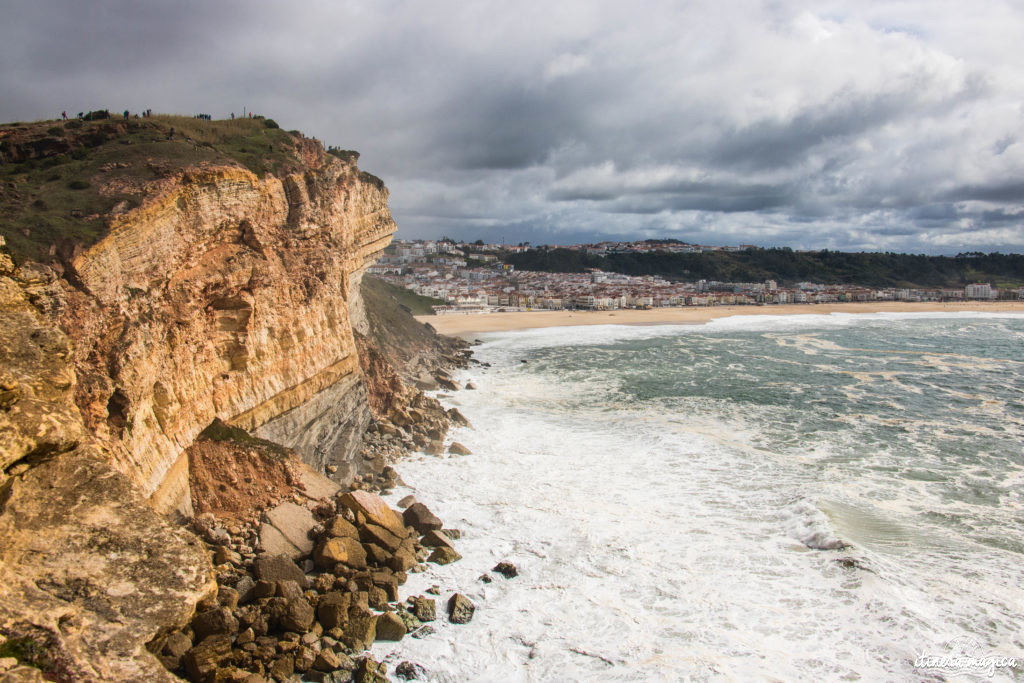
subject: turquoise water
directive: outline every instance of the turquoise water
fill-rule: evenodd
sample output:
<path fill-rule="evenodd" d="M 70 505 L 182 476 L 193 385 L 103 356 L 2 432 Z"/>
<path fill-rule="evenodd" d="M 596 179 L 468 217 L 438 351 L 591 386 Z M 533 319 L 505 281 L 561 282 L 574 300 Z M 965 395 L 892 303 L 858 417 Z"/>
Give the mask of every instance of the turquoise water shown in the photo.
<path fill-rule="evenodd" d="M 470 457 L 422 458 L 398 466 L 418 497 L 463 531 L 463 561 L 410 580 L 469 592 L 481 609 L 465 628 L 440 625 L 435 636 L 386 648 L 392 658 L 420 660 L 436 680 L 919 680 L 951 674 L 913 666 L 919 654 L 1024 657 L 1024 315 L 834 315 L 730 318 L 696 326 L 560 328 L 488 335 L 475 355 L 492 366 L 466 372 L 479 389 L 447 397 L 476 425 L 453 435 L 475 453 Z M 484 584 L 476 579 L 498 559 L 512 559 L 523 573 L 516 581 Z M 995 679 L 1021 679 L 1020 666 L 997 669 Z"/>

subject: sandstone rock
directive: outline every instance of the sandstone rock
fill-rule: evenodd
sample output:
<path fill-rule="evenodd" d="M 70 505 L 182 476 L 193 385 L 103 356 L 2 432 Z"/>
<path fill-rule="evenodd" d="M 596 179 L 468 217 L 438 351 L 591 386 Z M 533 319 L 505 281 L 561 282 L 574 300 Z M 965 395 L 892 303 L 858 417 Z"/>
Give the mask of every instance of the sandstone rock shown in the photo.
<path fill-rule="evenodd" d="M 324 672 L 331 672 L 337 669 L 341 666 L 341 662 L 334 652 L 329 649 L 324 649 L 316 656 L 312 664 L 312 668 Z"/>
<path fill-rule="evenodd" d="M 230 610 L 222 607 L 198 614 L 191 622 L 191 626 L 195 634 L 195 640 L 201 642 L 209 636 L 216 634 L 224 634 L 233 635 L 238 632 L 239 623 Z"/>
<path fill-rule="evenodd" d="M 470 426 L 469 421 L 462 415 L 460 411 L 453 407 L 447 411 L 447 416 L 455 423 L 461 426 Z"/>
<path fill-rule="evenodd" d="M 221 586 L 218 591 L 217 602 L 222 606 L 230 610 L 234 609 L 238 606 L 239 598 L 239 594 L 237 590 L 228 586 Z"/>
<path fill-rule="evenodd" d="M 309 587 L 308 579 L 299 567 L 288 557 L 281 555 L 264 555 L 257 558 L 254 563 L 255 574 L 258 579 L 273 582 L 285 580 L 293 580 L 304 589 Z"/>
<path fill-rule="evenodd" d="M 389 641 L 399 641 L 406 635 L 406 629 L 405 625 L 399 617 L 393 612 L 386 612 L 378 617 L 376 627 L 376 640 Z"/>
<path fill-rule="evenodd" d="M 313 623 L 315 615 L 313 608 L 304 598 L 297 598 L 288 600 L 286 610 L 279 620 L 280 627 L 286 630 L 299 633 L 304 633 L 308 631 Z"/>
<path fill-rule="evenodd" d="M 374 585 L 369 587 L 368 592 L 369 596 L 368 600 L 369 606 L 375 610 L 381 611 L 386 609 L 388 605 L 388 593 L 384 588 Z"/>
<path fill-rule="evenodd" d="M 475 610 L 475 606 L 468 598 L 461 594 L 455 592 L 448 601 L 448 606 L 449 622 L 456 624 L 464 624 L 469 622 L 472 618 Z"/>
<path fill-rule="evenodd" d="M 446 547 L 454 550 L 454 546 L 449 537 L 445 534 L 443 530 L 430 530 L 423 535 L 420 541 L 423 546 L 430 548 Z"/>
<path fill-rule="evenodd" d="M 359 531 L 354 525 L 339 515 L 333 518 L 326 528 L 326 535 L 333 537 L 346 537 L 354 539 L 359 539 Z"/>
<path fill-rule="evenodd" d="M 284 655 L 275 659 L 269 667 L 269 674 L 279 681 L 283 681 L 291 677 L 294 672 L 294 658 L 289 655 Z"/>
<path fill-rule="evenodd" d="M 431 530 L 437 530 L 443 527 L 442 521 L 435 515 L 422 503 L 416 502 L 408 507 L 403 513 L 402 518 L 405 525 L 413 528 L 421 535 Z"/>
<path fill-rule="evenodd" d="M 363 546 L 367 556 L 367 562 L 372 565 L 380 566 L 385 565 L 392 556 L 387 550 L 374 543 L 364 543 Z"/>
<path fill-rule="evenodd" d="M 285 600 L 303 599 L 303 589 L 294 580 L 287 580 L 285 581 L 277 581 L 275 585 L 275 595 L 287 599 Z"/>
<path fill-rule="evenodd" d="M 417 559 L 414 552 L 409 549 L 401 546 L 392 556 L 386 559 L 386 565 L 394 571 L 399 572 L 408 571 L 417 565 Z"/>
<path fill-rule="evenodd" d="M 214 564 L 218 565 L 228 563 L 236 565 L 241 565 L 241 556 L 236 552 L 225 546 L 218 546 L 214 552 Z"/>
<path fill-rule="evenodd" d="M 395 675 L 404 680 L 417 680 L 423 678 L 426 674 L 425 669 L 421 666 L 409 661 L 404 661 L 399 663 L 395 670 Z"/>
<path fill-rule="evenodd" d="M 231 636 L 226 634 L 219 634 L 208 637 L 187 652 L 184 656 L 184 666 L 192 680 L 202 680 L 211 673 L 231 654 Z"/>
<path fill-rule="evenodd" d="M 507 580 L 515 577 L 519 574 L 514 564 L 506 561 L 501 561 L 491 570 L 503 575 Z"/>
<path fill-rule="evenodd" d="M 458 442 L 453 442 L 449 447 L 448 452 L 455 455 L 469 455 L 473 453 L 466 447 Z"/>
<path fill-rule="evenodd" d="M 322 569 L 333 569 L 338 563 L 357 569 L 366 568 L 366 553 L 359 541 L 346 537 L 338 537 L 336 538 L 328 538 L 317 545 L 313 557 L 315 564 Z"/>
<path fill-rule="evenodd" d="M 423 622 L 434 621 L 436 618 L 436 600 L 420 596 L 418 596 L 414 599 L 412 611 L 416 618 Z"/>
<path fill-rule="evenodd" d="M 407 533 L 400 517 L 388 506 L 384 500 L 374 494 L 362 491 L 354 491 L 342 495 L 339 499 L 340 504 L 356 513 L 362 514 L 368 522 L 384 528 L 399 537 L 405 537 Z"/>
<path fill-rule="evenodd" d="M 378 662 L 370 657 L 366 657 L 358 662 L 353 677 L 353 683 L 386 683 L 386 679 L 387 668 L 386 664 Z"/>
<path fill-rule="evenodd" d="M 372 543 L 384 548 L 390 552 L 393 552 L 399 548 L 402 542 L 407 536 L 408 532 L 403 531 L 402 535 L 396 535 L 388 529 L 382 527 L 371 523 L 367 523 L 360 528 L 360 540 L 364 543 Z"/>
<path fill-rule="evenodd" d="M 254 598 L 253 591 L 255 587 L 255 583 L 251 577 L 247 575 L 240 578 L 238 582 L 235 585 L 235 589 L 238 595 L 238 605 L 246 605 Z"/>
<path fill-rule="evenodd" d="M 429 442 L 424 451 L 425 452 L 430 455 L 441 456 L 444 452 L 444 445 L 442 439 L 436 439 Z"/>
<path fill-rule="evenodd" d="M 294 561 L 301 559 L 304 555 L 303 551 L 288 541 L 282 532 L 271 524 L 265 523 L 260 525 L 258 545 L 259 550 L 269 555 L 283 555 Z"/>
<path fill-rule="evenodd" d="M 352 608 L 349 612 L 343 635 L 342 642 L 352 650 L 356 652 L 369 649 L 376 638 L 376 625 L 378 617 L 370 611 L 359 608 Z"/>
<path fill-rule="evenodd" d="M 437 631 L 430 625 L 426 625 L 411 634 L 411 637 L 417 639 L 421 639 L 433 634 Z"/>
<path fill-rule="evenodd" d="M 277 589 L 276 582 L 264 580 L 257 581 L 252 590 L 253 598 L 256 599 L 275 597 Z"/>
<path fill-rule="evenodd" d="M 412 495 L 407 495 L 401 499 L 397 502 L 397 506 L 404 509 L 416 503 L 416 498 Z"/>
<path fill-rule="evenodd" d="M 467 390 L 476 390 L 477 388 L 475 384 L 469 380 L 464 387 Z"/>
<path fill-rule="evenodd" d="M 285 502 L 265 512 L 264 521 L 279 530 L 286 540 L 299 550 L 304 555 L 308 555 L 312 550 L 313 544 L 309 537 L 309 532 L 317 525 L 311 511 L 307 508 L 291 502 Z"/>
<path fill-rule="evenodd" d="M 451 548 L 442 546 L 435 549 L 430 555 L 427 561 L 442 565 L 446 565 L 461 559 L 461 555 Z"/>
<path fill-rule="evenodd" d="M 311 668 L 316 660 L 318 653 L 308 647 L 302 646 L 297 649 L 294 658 L 294 667 L 296 671 L 305 672 Z"/>
<path fill-rule="evenodd" d="M 351 601 L 351 594 L 338 591 L 333 591 L 322 595 L 317 605 L 317 619 L 324 629 L 331 629 L 341 626 L 347 622 L 347 617 Z"/>
<path fill-rule="evenodd" d="M 493 582 L 493 578 L 487 574 L 483 574 L 478 577 L 479 581 L 486 584 L 489 584 Z"/>

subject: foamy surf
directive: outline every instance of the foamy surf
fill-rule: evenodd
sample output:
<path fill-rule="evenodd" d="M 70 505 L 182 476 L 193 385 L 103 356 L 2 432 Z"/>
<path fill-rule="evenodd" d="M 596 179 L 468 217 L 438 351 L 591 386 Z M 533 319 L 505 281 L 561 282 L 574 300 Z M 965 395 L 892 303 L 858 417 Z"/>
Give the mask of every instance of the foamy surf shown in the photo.
<path fill-rule="evenodd" d="M 479 389 L 447 398 L 476 426 L 454 434 L 474 455 L 412 459 L 397 466 L 414 488 L 395 491 L 395 500 L 411 492 L 464 534 L 457 545 L 463 561 L 409 577 L 410 594 L 441 586 L 440 605 L 455 590 L 469 595 L 479 607 L 472 622 L 460 627 L 438 620 L 435 635 L 373 648 L 393 665 L 408 659 L 424 666 L 431 680 L 899 680 L 928 678 L 913 662 L 926 649 L 940 655 L 951 639 L 969 637 L 1008 655 L 1024 655 L 1024 575 L 1021 495 L 1006 483 L 1022 479 L 1024 464 L 1012 425 L 1021 423 L 1024 363 L 1018 344 L 1024 320 L 849 316 L 842 320 L 750 320 L 697 326 L 581 328 L 489 335 L 476 356 L 492 366 L 466 372 Z M 885 375 L 876 374 L 881 352 L 905 350 L 909 341 L 919 350 L 995 359 L 998 367 L 930 366 L 887 352 Z M 489 571 L 500 559 L 515 562 L 521 575 L 509 581 Z M 986 400 L 1006 407 L 1003 417 L 984 408 Z M 1002 668 L 994 679 L 1021 676 Z"/>

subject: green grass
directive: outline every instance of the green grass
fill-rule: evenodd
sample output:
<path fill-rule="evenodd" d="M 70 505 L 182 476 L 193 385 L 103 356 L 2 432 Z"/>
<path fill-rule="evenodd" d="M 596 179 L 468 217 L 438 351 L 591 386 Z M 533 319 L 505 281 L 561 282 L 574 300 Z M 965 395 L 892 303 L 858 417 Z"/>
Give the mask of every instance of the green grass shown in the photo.
<path fill-rule="evenodd" d="M 281 175 L 304 167 L 296 146 L 298 136 L 280 129 L 273 121 L 261 118 L 207 121 L 184 116 L 156 115 L 147 118 L 123 120 L 119 117 L 97 121 L 46 121 L 0 125 L 0 234 L 7 238 L 8 248 L 17 263 L 27 259 L 47 261 L 76 246 L 90 246 L 105 235 L 113 208 L 128 210 L 141 205 L 147 183 L 185 168 L 205 163 L 241 165 L 261 177 L 269 173 Z M 15 161 L 29 147 L 37 158 Z M 167 139 L 173 127 L 174 139 Z"/>
<path fill-rule="evenodd" d="M 410 290 L 393 285 L 385 281 L 373 277 L 374 285 L 384 293 L 392 298 L 414 315 L 434 315 L 433 306 L 446 305 L 444 300 L 420 295 Z"/>

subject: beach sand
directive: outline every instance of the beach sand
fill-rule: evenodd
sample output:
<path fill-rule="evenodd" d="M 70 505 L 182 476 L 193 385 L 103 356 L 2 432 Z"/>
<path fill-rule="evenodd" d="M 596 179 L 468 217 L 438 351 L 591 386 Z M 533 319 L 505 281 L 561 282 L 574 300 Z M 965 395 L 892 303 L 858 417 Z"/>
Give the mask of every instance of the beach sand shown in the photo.
<path fill-rule="evenodd" d="M 461 314 L 416 316 L 419 321 L 432 325 L 439 333 L 466 338 L 478 333 L 549 327 L 607 324 L 696 324 L 719 318 L 740 315 L 793 315 L 808 314 L 902 312 L 1008 312 L 1024 314 L 1024 301 L 1005 301 L 989 302 L 972 301 L 968 302 L 876 302 L 821 304 L 796 304 L 752 306 L 671 307 L 643 310 L 587 311 L 540 311 L 505 313 Z"/>

